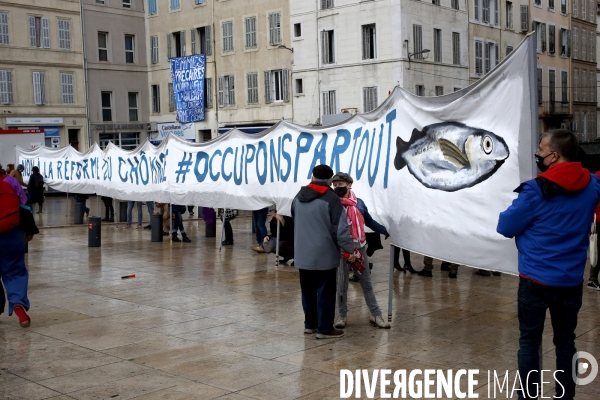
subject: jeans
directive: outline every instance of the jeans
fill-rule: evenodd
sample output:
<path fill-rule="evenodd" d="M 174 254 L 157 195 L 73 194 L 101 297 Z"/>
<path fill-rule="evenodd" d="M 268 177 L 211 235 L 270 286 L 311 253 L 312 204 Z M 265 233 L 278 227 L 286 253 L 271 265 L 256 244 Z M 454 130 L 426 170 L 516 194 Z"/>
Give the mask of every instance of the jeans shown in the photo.
<path fill-rule="evenodd" d="M 268 213 L 268 206 L 266 208 L 252 212 L 253 225 L 255 226 L 256 239 L 258 244 L 262 244 L 264 239 L 268 234 L 266 226 L 266 220 Z"/>
<path fill-rule="evenodd" d="M 382 314 L 381 310 L 378 305 L 371 281 L 371 277 L 368 262 L 368 257 L 366 254 L 365 247 L 363 247 L 358 250 L 362 253 L 364 260 L 364 269 L 361 275 L 359 275 L 359 281 L 362 288 L 365 301 L 373 316 L 381 316 Z M 347 294 L 349 283 L 349 267 L 347 261 L 341 258 L 338 270 L 338 287 L 337 291 L 338 311 L 339 316 L 346 317 L 348 312 L 347 301 Z"/>
<path fill-rule="evenodd" d="M 333 326 L 335 313 L 336 287 L 336 277 L 337 267 L 330 270 L 311 270 L 299 269 L 300 280 L 302 295 L 302 301 L 305 317 L 305 329 L 317 329 L 317 332 L 327 334 L 334 330 Z"/>
<path fill-rule="evenodd" d="M 131 226 L 132 220 L 132 211 L 135 203 L 136 205 L 137 203 L 138 219 L 138 225 L 142 225 L 143 212 L 142 209 L 142 202 L 128 201 L 127 214 L 127 224 Z"/>
<path fill-rule="evenodd" d="M 148 209 L 149 217 L 150 223 L 149 221 L 149 226 L 151 226 L 152 220 L 152 216 L 154 213 L 154 202 L 152 201 L 147 201 L 146 204 Z"/>
<path fill-rule="evenodd" d="M 424 270 L 428 271 L 432 271 L 433 269 L 433 259 L 432 257 L 424 256 Z M 453 273 L 455 274 L 458 272 L 459 264 L 453 263 L 449 263 L 449 273 Z"/>
<path fill-rule="evenodd" d="M 22 304 L 28 311 L 30 304 L 27 296 L 28 280 L 28 272 L 25 265 L 25 243 L 23 239 L 23 232 L 18 227 L 7 232 L 0 234 L 0 277 L 4 286 L 9 305 L 8 311 L 8 315 L 12 315 L 15 305 Z"/>
<path fill-rule="evenodd" d="M 183 219 L 182 212 L 178 210 L 173 209 L 172 214 L 173 212 L 173 220 L 174 218 L 173 224 L 173 228 L 172 233 L 177 233 L 178 229 L 183 235 L 185 232 L 183 224 Z"/>
<path fill-rule="evenodd" d="M 572 378 L 572 359 L 576 352 L 575 343 L 575 329 L 577 325 L 577 315 L 582 303 L 582 291 L 583 283 L 575 287 L 560 287 L 544 286 L 527 279 L 520 278 L 518 293 L 518 314 L 520 334 L 518 357 L 518 366 L 520 375 L 526 390 L 519 394 L 519 399 L 538 399 L 537 389 L 540 378 L 539 370 L 540 362 L 539 350 L 542 340 L 542 336 L 546 315 L 546 309 L 550 310 L 551 321 L 554 333 L 553 342 L 556 349 L 556 370 L 565 371 L 556 373 L 556 396 L 563 399 L 572 399 L 575 394 L 575 384 Z"/>

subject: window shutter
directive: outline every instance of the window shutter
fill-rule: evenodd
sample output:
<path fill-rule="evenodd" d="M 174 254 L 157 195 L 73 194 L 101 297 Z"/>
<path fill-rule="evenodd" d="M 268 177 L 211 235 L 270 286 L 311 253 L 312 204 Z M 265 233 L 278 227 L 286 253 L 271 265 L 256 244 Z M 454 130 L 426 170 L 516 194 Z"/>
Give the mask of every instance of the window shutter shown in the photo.
<path fill-rule="evenodd" d="M 268 15 L 269 31 L 269 44 L 272 45 L 274 44 L 274 13 L 273 15 L 272 13 Z"/>
<path fill-rule="evenodd" d="M 362 35 L 363 33 L 362 42 L 362 59 L 368 59 L 369 57 L 370 41 L 370 35 L 368 34 L 368 30 L 365 25 L 362 28 Z"/>
<path fill-rule="evenodd" d="M 191 50 L 191 55 L 196 55 L 196 29 L 194 28 L 192 28 L 190 32 Z"/>
<path fill-rule="evenodd" d="M 254 103 L 253 88 L 253 74 L 251 73 L 247 73 L 247 102 L 248 104 L 252 104 Z"/>
<path fill-rule="evenodd" d="M 522 5 L 520 6 L 521 14 L 521 31 L 527 32 L 528 30 L 528 6 L 526 5 Z"/>
<path fill-rule="evenodd" d="M 474 2 L 474 19 L 478 21 L 479 21 L 479 8 L 480 8 L 479 4 L 480 0 L 473 0 Z"/>
<path fill-rule="evenodd" d="M 29 21 L 30 41 L 30 46 L 33 47 L 38 47 L 37 44 L 36 21 L 35 17 L 31 16 L 28 17 Z"/>
<path fill-rule="evenodd" d="M 325 64 L 329 63 L 329 47 L 330 49 L 329 42 L 329 36 L 327 31 L 323 31 L 321 32 L 322 42 L 322 63 Z"/>
<path fill-rule="evenodd" d="M 226 22 L 222 23 L 222 32 L 223 42 L 222 47 L 223 51 L 227 51 L 228 49 L 227 34 L 228 36 L 228 27 Z"/>
<path fill-rule="evenodd" d="M 494 46 L 495 52 L 495 58 L 493 66 L 495 67 L 499 62 L 499 47 L 496 43 L 496 45 L 491 45 Z"/>
<path fill-rule="evenodd" d="M 218 99 L 219 107 L 223 107 L 224 105 L 224 100 L 223 85 L 223 81 L 224 77 L 218 77 Z"/>
<path fill-rule="evenodd" d="M 229 100 L 228 104 L 231 105 L 235 105 L 235 92 L 234 77 L 235 76 L 231 75 L 229 77 Z"/>
<path fill-rule="evenodd" d="M 542 52 L 546 51 L 547 50 L 546 39 L 546 24 L 544 23 L 541 24 L 541 29 L 542 47 Z"/>
<path fill-rule="evenodd" d="M 555 27 L 554 25 L 550 25 L 549 28 L 549 53 L 551 54 L 555 54 L 555 46 L 556 48 L 555 41 Z"/>
<path fill-rule="evenodd" d="M 171 33 L 167 33 L 167 58 L 170 59 L 172 58 L 172 37 Z"/>
<path fill-rule="evenodd" d="M 33 80 L 34 104 L 39 105 L 41 104 L 40 82 L 39 73 L 39 72 L 33 72 L 32 75 Z"/>
<path fill-rule="evenodd" d="M 64 31 L 63 20 L 60 20 L 59 18 L 58 22 L 59 42 L 59 49 L 63 49 L 65 48 Z"/>
<path fill-rule="evenodd" d="M 276 44 L 280 44 L 282 42 L 281 37 L 281 13 L 277 12 L 279 13 L 275 13 L 276 31 Z"/>
<path fill-rule="evenodd" d="M 265 103 L 268 104 L 272 103 L 271 95 L 270 80 L 271 76 L 270 71 L 266 71 L 264 72 L 265 90 Z"/>
<path fill-rule="evenodd" d="M 482 74 L 482 42 L 476 41 L 475 44 L 475 64 L 476 74 Z"/>
<path fill-rule="evenodd" d="M 180 49 L 181 55 L 182 57 L 186 55 L 186 31 L 180 31 Z"/>
<path fill-rule="evenodd" d="M 213 106 L 213 97 L 212 82 L 212 78 L 208 78 L 204 81 L 206 81 L 206 101 L 205 108 L 212 108 Z"/>
<path fill-rule="evenodd" d="M 50 48 L 50 41 L 49 24 L 49 20 L 46 18 L 42 18 L 42 29 L 43 47 L 46 48 Z"/>
<path fill-rule="evenodd" d="M 13 104 L 14 103 L 13 92 L 13 84 L 12 71 L 6 71 L 7 85 L 8 98 L 8 102 L 9 104 Z"/>
<path fill-rule="evenodd" d="M 45 74 L 44 72 L 40 72 L 39 74 L 40 90 L 41 104 L 45 104 L 47 103 L 46 99 Z"/>
<path fill-rule="evenodd" d="M 0 70 L 0 104 L 8 104 L 8 79 L 7 75 L 10 71 Z"/>
<path fill-rule="evenodd" d="M 499 23 L 498 8 L 499 8 L 498 4 L 498 0 L 493 0 L 494 8 L 494 21 L 495 25 L 498 25 Z"/>
<path fill-rule="evenodd" d="M 6 13 L 0 13 L 0 44 L 9 45 L 10 43 L 8 24 L 8 14 Z"/>
<path fill-rule="evenodd" d="M 290 100 L 289 85 L 289 76 L 288 78 L 289 70 L 287 69 L 283 69 L 282 72 L 282 78 L 283 98 L 284 102 L 289 102 Z"/>
<path fill-rule="evenodd" d="M 322 115 L 328 115 L 330 114 L 329 110 L 328 97 L 329 97 L 327 92 L 323 92 L 322 94 L 323 102 L 323 111 Z"/>
<path fill-rule="evenodd" d="M 205 29 L 206 50 L 206 55 L 211 55 L 212 53 L 212 47 L 211 30 L 211 26 L 206 26 Z"/>

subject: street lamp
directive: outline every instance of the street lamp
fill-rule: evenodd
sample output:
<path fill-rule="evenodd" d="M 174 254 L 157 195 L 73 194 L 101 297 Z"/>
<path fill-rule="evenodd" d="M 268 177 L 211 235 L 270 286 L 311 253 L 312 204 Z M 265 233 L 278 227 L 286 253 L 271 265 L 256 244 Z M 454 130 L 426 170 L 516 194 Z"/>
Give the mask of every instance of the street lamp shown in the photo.
<path fill-rule="evenodd" d="M 283 49 L 285 49 L 291 51 L 293 54 L 294 50 L 292 48 L 288 48 L 288 47 L 282 44 L 278 46 L 278 48 Z"/>
<path fill-rule="evenodd" d="M 408 69 L 410 69 L 411 57 L 411 56 L 414 57 L 414 56 L 423 54 L 424 55 L 423 59 L 427 59 L 430 51 L 429 49 L 425 49 L 421 51 L 414 53 L 408 53 L 408 57 L 409 65 Z"/>

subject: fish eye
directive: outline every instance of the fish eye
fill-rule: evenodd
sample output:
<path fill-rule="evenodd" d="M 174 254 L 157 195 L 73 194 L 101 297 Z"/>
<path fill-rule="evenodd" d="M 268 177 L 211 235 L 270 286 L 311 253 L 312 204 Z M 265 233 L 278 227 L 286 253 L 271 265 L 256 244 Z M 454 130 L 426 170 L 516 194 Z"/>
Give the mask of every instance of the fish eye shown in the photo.
<path fill-rule="evenodd" d="M 482 143 L 482 148 L 484 152 L 484 153 L 488 155 L 492 153 L 493 149 L 493 141 L 491 137 L 487 135 L 485 136 L 484 136 L 481 143 Z"/>

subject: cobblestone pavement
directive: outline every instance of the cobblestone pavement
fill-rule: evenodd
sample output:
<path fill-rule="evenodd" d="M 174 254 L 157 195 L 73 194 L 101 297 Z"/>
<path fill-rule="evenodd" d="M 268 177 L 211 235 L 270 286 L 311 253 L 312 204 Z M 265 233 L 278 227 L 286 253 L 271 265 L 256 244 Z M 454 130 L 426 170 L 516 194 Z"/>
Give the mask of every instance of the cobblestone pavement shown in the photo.
<path fill-rule="evenodd" d="M 215 399 L 334 399 L 340 396 L 339 369 L 481 369 L 477 392 L 487 399 L 487 370 L 509 371 L 515 376 L 518 329 L 516 301 L 517 278 L 512 276 L 482 277 L 474 275 L 474 269 L 460 267 L 457 280 L 448 279 L 436 262 L 433 279 L 395 272 L 393 325 L 391 330 L 377 330 L 368 324 L 369 315 L 359 286 L 352 283 L 348 293 L 350 308 L 345 338 L 323 341 L 303 334 L 303 318 L 297 269 L 285 264 L 276 269 L 274 256 L 252 252 L 253 237 L 248 216 L 233 221 L 235 244 L 219 251 L 214 238 L 204 238 L 204 221 L 189 219 L 186 214 L 185 227 L 193 243 L 150 242 L 150 232 L 111 224 L 102 226 L 102 248 L 87 248 L 87 225 L 43 229 L 30 245 L 26 258 L 30 274 L 31 328 L 21 329 L 15 316 L 0 315 L 0 398 L 19 399 Z M 577 348 L 600 357 L 600 293 L 585 290 L 577 331 Z M 373 282 L 380 306 L 387 311 L 389 252 L 386 247 L 374 256 Z M 36 216 L 42 226 L 72 224 L 72 218 L 61 216 L 67 205 L 65 197 L 49 200 L 43 214 Z M 544 367 L 552 370 L 555 358 L 549 319 L 544 337 Z M 600 397 L 600 378 L 579 390 L 577 399 L 596 400 Z M 423 258 L 413 253 L 413 265 L 419 270 Z M 133 279 L 120 279 L 126 274 L 137 274 Z M 87 202 L 93 213 L 96 205 L 93 200 Z"/>

